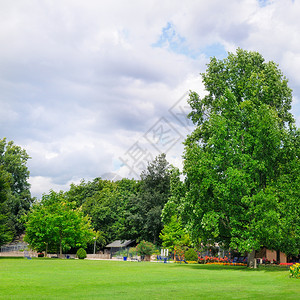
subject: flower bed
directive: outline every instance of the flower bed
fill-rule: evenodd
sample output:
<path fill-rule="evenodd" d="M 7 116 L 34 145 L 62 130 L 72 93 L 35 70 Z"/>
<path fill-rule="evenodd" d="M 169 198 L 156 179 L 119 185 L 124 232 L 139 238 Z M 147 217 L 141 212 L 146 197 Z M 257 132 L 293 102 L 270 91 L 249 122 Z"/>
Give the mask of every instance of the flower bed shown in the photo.
<path fill-rule="evenodd" d="M 294 264 L 294 265 L 290 267 L 290 278 L 293 278 L 300 279 L 300 263 L 298 263 Z"/>
<path fill-rule="evenodd" d="M 281 263 L 278 265 L 283 266 L 291 266 L 296 263 Z"/>
<path fill-rule="evenodd" d="M 212 262 L 210 263 L 211 262 L 205 264 L 212 265 L 223 265 L 238 266 L 247 266 L 247 264 L 243 263 L 239 263 L 223 262 Z"/>
<path fill-rule="evenodd" d="M 217 265 L 221 265 L 240 266 L 246 266 L 248 265 L 244 262 L 232 262 L 226 257 L 222 258 L 206 256 L 204 258 L 202 257 L 198 257 L 198 261 L 184 261 L 180 260 L 174 262 L 176 263 L 180 263 L 195 264 L 205 264 Z"/>

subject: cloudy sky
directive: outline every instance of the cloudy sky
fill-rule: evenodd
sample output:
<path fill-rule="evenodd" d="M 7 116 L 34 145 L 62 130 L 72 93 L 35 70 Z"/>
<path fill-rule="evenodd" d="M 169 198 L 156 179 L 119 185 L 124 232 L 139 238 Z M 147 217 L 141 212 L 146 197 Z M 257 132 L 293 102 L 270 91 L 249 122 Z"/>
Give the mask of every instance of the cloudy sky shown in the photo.
<path fill-rule="evenodd" d="M 282 0 L 267 1 L 247 0 L 189 0 L 185 1 L 169 0 L 111 1 L 99 0 L 0 0 L 0 138 L 5 137 L 26 149 L 32 158 L 28 164 L 31 175 L 30 179 L 32 194 L 38 197 L 49 189 L 66 190 L 71 182 L 77 183 L 82 179 L 89 180 L 100 176 L 107 177 L 111 176 L 136 177 L 150 159 L 162 152 L 167 152 L 168 161 L 180 167 L 183 148 L 181 143 L 192 128 L 185 116 L 188 110 L 186 106 L 187 91 L 192 90 L 204 93 L 199 73 L 204 71 L 210 56 L 225 58 L 228 51 L 234 52 L 237 47 L 260 52 L 266 60 L 276 61 L 288 80 L 294 96 L 292 112 L 300 126 L 300 0 Z"/>

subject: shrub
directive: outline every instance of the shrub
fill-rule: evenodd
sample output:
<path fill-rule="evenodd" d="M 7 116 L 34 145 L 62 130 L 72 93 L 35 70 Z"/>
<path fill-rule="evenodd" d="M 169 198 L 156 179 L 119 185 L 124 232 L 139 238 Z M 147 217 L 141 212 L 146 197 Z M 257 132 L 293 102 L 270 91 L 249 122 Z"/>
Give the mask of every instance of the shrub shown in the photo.
<path fill-rule="evenodd" d="M 131 247 L 129 250 L 129 256 L 132 257 L 137 256 L 137 249 L 135 247 Z"/>
<path fill-rule="evenodd" d="M 76 254 L 79 259 L 83 259 L 87 257 L 86 251 L 82 248 L 79 248 Z"/>
<path fill-rule="evenodd" d="M 198 255 L 196 251 L 194 250 L 196 249 L 191 248 L 186 251 L 185 252 L 184 257 L 185 255 L 185 260 L 188 261 L 197 261 L 198 259 Z"/>
<path fill-rule="evenodd" d="M 151 242 L 147 242 L 143 240 L 144 241 L 142 241 L 138 244 L 136 248 L 137 250 L 138 255 L 143 256 L 148 255 L 152 255 L 152 254 L 154 250 L 154 246 Z"/>
<path fill-rule="evenodd" d="M 127 257 L 128 256 L 128 252 L 125 248 L 123 251 L 122 249 L 119 253 L 119 255 L 123 257 Z"/>
<path fill-rule="evenodd" d="M 295 278 L 300 279 L 300 263 L 297 263 L 291 266 L 290 267 L 290 276 L 291 278 Z"/>
<path fill-rule="evenodd" d="M 38 253 L 38 257 L 44 257 L 44 253 Z"/>

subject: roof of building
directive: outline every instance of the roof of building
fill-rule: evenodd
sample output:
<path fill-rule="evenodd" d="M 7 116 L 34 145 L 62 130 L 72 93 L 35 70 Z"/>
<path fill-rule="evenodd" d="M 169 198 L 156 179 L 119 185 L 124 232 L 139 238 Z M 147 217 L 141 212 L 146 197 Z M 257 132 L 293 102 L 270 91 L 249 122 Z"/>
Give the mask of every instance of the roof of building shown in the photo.
<path fill-rule="evenodd" d="M 129 240 L 117 240 L 105 246 L 108 248 L 115 248 L 126 247 L 135 241 Z"/>

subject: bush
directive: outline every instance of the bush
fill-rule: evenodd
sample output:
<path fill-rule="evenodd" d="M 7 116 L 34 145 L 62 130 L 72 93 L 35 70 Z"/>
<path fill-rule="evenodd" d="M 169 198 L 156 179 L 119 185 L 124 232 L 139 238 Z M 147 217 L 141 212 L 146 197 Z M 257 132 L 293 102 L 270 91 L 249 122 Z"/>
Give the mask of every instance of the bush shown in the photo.
<path fill-rule="evenodd" d="M 186 251 L 185 252 L 184 257 L 185 255 L 185 260 L 188 261 L 198 261 L 198 255 L 196 251 L 194 250 L 196 249 L 191 248 Z"/>
<path fill-rule="evenodd" d="M 155 250 L 154 246 L 151 242 L 147 242 L 143 240 L 144 241 L 142 241 L 138 244 L 136 248 L 137 250 L 138 255 L 143 256 L 148 255 L 152 255 L 153 251 Z"/>
<path fill-rule="evenodd" d="M 38 257 L 44 257 L 44 253 L 38 253 Z"/>
<path fill-rule="evenodd" d="M 124 250 L 119 251 L 119 256 L 126 257 L 128 256 L 128 251 L 124 249 Z"/>
<path fill-rule="evenodd" d="M 87 257 L 86 251 L 82 248 L 79 248 L 76 254 L 79 259 L 83 259 Z"/>
<path fill-rule="evenodd" d="M 132 257 L 137 256 L 137 249 L 135 247 L 131 247 L 129 250 L 129 256 Z"/>

